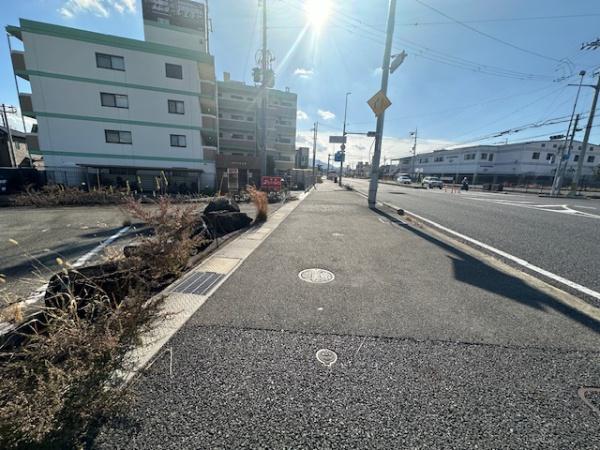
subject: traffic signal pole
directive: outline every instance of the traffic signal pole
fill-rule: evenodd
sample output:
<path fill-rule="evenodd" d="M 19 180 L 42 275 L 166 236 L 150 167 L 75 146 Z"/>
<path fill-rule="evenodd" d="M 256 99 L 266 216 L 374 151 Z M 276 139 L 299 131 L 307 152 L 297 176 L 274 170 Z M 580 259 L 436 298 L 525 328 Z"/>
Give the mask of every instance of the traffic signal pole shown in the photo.
<path fill-rule="evenodd" d="M 370 186 L 369 184 L 368 206 L 375 209 L 379 174 L 379 166 L 381 155 L 385 114 L 384 110 L 377 118 L 377 124 L 375 140 L 375 145 L 372 164 Z M 390 67 L 391 49 L 395 24 L 396 0 L 390 0 L 387 21 L 387 31 L 385 48 L 384 52 L 382 68 L 381 91 L 385 96 L 387 93 L 388 82 Z"/>

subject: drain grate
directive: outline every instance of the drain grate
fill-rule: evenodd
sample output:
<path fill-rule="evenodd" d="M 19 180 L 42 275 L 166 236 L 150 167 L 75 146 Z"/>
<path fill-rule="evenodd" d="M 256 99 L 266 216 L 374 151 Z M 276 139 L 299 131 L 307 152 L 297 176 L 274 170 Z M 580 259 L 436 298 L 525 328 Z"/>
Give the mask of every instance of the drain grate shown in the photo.
<path fill-rule="evenodd" d="M 299 278 L 306 282 L 319 284 L 326 283 L 333 281 L 335 277 L 333 273 L 327 270 L 318 268 L 311 268 L 303 270 L 298 274 Z"/>
<path fill-rule="evenodd" d="M 175 284 L 171 290 L 174 292 L 202 295 L 208 292 L 212 286 L 213 286 L 225 276 L 222 274 L 211 272 L 192 272 L 189 276 Z"/>

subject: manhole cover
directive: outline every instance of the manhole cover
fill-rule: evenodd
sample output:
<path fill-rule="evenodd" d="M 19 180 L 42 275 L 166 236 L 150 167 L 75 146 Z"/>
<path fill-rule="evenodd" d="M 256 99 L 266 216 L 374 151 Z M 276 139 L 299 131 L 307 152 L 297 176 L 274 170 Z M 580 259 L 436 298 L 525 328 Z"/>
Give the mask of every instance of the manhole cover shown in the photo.
<path fill-rule="evenodd" d="M 327 367 L 331 367 L 337 360 L 337 356 L 336 353 L 328 349 L 321 349 L 317 351 L 316 356 L 317 360 Z"/>
<path fill-rule="evenodd" d="M 600 416 L 600 388 L 596 387 L 580 387 L 578 390 L 578 394 L 582 401 L 593 411 Z"/>
<path fill-rule="evenodd" d="M 306 269 L 302 271 L 298 274 L 299 278 L 306 282 L 315 283 L 327 283 L 333 281 L 335 277 L 333 273 L 327 270 L 318 268 L 312 268 L 310 269 Z"/>

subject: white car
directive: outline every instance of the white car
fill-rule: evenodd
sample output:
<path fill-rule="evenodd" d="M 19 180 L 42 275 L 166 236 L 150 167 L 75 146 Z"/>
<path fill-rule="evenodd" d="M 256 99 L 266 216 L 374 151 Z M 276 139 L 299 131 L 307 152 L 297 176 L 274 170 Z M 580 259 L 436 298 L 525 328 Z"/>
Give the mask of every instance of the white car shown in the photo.
<path fill-rule="evenodd" d="M 422 180 L 421 185 L 429 189 L 436 187 L 440 189 L 442 189 L 443 185 L 443 183 L 439 178 L 435 177 L 426 177 Z"/>
<path fill-rule="evenodd" d="M 396 178 L 396 182 L 400 184 L 411 184 L 412 181 L 411 181 L 410 177 L 403 175 Z"/>

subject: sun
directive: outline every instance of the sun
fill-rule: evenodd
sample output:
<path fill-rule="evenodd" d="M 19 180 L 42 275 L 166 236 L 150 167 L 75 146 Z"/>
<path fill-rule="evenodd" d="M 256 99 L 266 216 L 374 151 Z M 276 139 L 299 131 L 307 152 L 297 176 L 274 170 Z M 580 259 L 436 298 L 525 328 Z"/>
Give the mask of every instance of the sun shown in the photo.
<path fill-rule="evenodd" d="M 305 13 L 309 24 L 317 30 L 320 30 L 324 26 L 327 21 L 331 12 L 331 0 L 306 0 L 304 7 Z"/>

